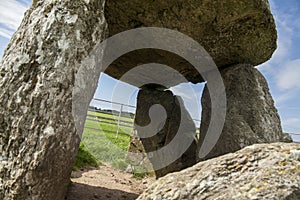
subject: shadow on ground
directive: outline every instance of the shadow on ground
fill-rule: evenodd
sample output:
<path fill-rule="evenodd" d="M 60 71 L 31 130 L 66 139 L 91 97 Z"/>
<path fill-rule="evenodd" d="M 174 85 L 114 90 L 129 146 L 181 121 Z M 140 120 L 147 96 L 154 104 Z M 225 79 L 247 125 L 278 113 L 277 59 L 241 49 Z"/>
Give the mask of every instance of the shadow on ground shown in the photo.
<path fill-rule="evenodd" d="M 91 186 L 86 184 L 72 182 L 70 185 L 66 200 L 104 200 L 108 199 L 115 200 L 135 200 L 138 196 L 139 195 L 133 193 L 129 193 L 124 191 L 112 189 L 109 189 L 102 187 Z"/>

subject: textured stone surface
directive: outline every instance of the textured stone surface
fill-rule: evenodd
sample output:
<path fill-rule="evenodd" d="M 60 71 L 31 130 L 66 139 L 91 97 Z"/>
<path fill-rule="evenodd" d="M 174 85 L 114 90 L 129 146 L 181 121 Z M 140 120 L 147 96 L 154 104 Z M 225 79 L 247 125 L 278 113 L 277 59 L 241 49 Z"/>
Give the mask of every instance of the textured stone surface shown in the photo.
<path fill-rule="evenodd" d="M 221 70 L 221 74 L 224 82 L 227 99 L 227 108 L 225 124 L 221 135 L 217 143 L 211 152 L 207 155 L 206 159 L 225 154 L 230 152 L 234 152 L 246 146 L 257 143 L 285 142 L 292 141 L 290 137 L 282 132 L 281 123 L 266 81 L 261 73 L 250 65 L 240 64 Z M 202 98 L 202 120 L 200 128 L 200 140 L 199 145 L 200 147 L 206 135 L 210 120 L 210 99 L 207 87 L 205 87 Z"/>
<path fill-rule="evenodd" d="M 96 88 L 99 75 L 94 66 L 86 60 L 81 67 L 81 62 L 99 41 L 103 39 L 106 28 L 103 11 L 103 1 L 95 0 L 82 0 L 46 1 L 36 0 L 27 12 L 18 30 L 13 36 L 0 64 L 0 199 L 10 200 L 14 199 L 23 200 L 31 199 L 56 200 L 63 199 L 68 185 L 71 171 L 75 158 L 79 142 L 78 135 L 82 129 L 81 124 L 86 112 L 89 101 L 92 97 Z M 86 80 L 87 75 L 93 82 L 92 86 L 90 81 Z M 73 107 L 81 103 L 81 108 Z"/>
<path fill-rule="evenodd" d="M 165 174 L 183 169 L 193 165 L 196 163 L 197 153 L 197 143 L 195 135 L 196 131 L 195 126 L 188 112 L 187 112 L 184 107 L 181 111 L 180 106 L 184 106 L 181 98 L 173 95 L 171 91 L 161 91 L 153 89 L 144 89 L 139 91 L 137 101 L 137 105 L 135 121 L 138 136 L 151 132 L 143 127 L 152 126 L 150 130 L 155 130 L 155 133 L 152 133 L 153 136 L 145 138 L 141 138 L 141 141 L 147 153 L 152 152 L 169 145 L 169 144 L 174 138 L 176 134 L 180 134 L 178 132 L 179 126 L 181 122 L 181 118 L 185 118 L 187 122 L 184 127 L 184 131 L 185 137 L 194 137 L 193 141 L 189 148 L 176 160 L 169 165 L 161 169 L 157 169 L 156 160 L 153 158 L 149 157 L 155 171 L 156 177 L 160 177 L 165 175 Z M 164 107 L 166 114 L 166 118 L 159 123 L 156 124 L 151 121 L 152 118 L 149 117 L 149 111 L 151 106 L 156 105 L 154 104 L 158 104 Z M 164 162 L 166 158 L 171 155 L 166 155 L 164 157 L 159 158 L 158 162 Z M 175 153 L 180 147 L 176 146 L 177 149 L 171 149 L 171 153 Z"/>
<path fill-rule="evenodd" d="M 113 35 L 120 32 L 134 28 L 141 27 L 159 27 L 168 28 L 179 31 L 191 37 L 200 43 L 208 52 L 219 67 L 240 63 L 248 63 L 255 66 L 268 60 L 276 48 L 276 44 L 277 34 L 274 21 L 267 0 L 213 0 L 175 0 L 156 1 L 142 0 L 108 0 L 106 4 L 105 16 L 108 22 L 109 34 Z M 181 58 L 165 51 L 146 49 L 132 52 L 122 57 L 113 63 L 113 67 L 107 70 L 106 73 L 118 79 L 125 72 L 134 66 L 150 62 L 157 62 L 169 65 L 180 72 L 191 82 L 201 82 L 202 78 L 192 66 Z"/>
<path fill-rule="evenodd" d="M 199 163 L 192 167 L 182 171 L 170 174 L 158 180 L 149 187 L 138 199 L 143 200 L 207 200 L 224 199 L 228 200 L 233 199 L 241 200 L 252 199 L 265 199 L 296 200 L 300 199 L 300 145 L 292 143 L 276 143 L 272 144 L 258 144 L 247 147 L 235 153 L 229 154 Z"/>
<path fill-rule="evenodd" d="M 103 12 L 103 6 L 104 0 L 79 0 L 75 1 L 67 0 L 62 1 L 54 0 L 33 0 L 33 6 L 26 12 L 23 22 L 18 30 L 13 36 L 0 64 L 0 199 L 63 199 L 69 180 L 71 170 L 77 150 L 79 139 L 77 134 L 81 134 L 89 101 L 92 97 L 97 86 L 100 71 L 96 69 L 94 60 L 83 60 L 98 42 L 105 37 L 106 24 Z M 275 26 L 266 1 L 241 1 L 233 0 L 224 2 L 220 0 L 212 2 L 207 0 L 186 2 L 182 0 L 153 2 L 135 0 L 131 1 L 116 1 L 110 0 L 107 5 L 108 18 L 111 26 L 111 34 L 134 27 L 145 26 L 156 26 L 177 29 L 199 41 L 212 55 L 219 66 L 227 65 L 238 62 L 245 62 L 255 64 L 263 62 L 269 58 L 275 49 L 276 33 Z M 156 91 L 149 92 L 148 97 L 153 97 L 142 101 L 148 105 L 155 103 L 164 104 L 169 117 L 167 123 L 168 127 L 164 128 L 157 136 L 143 141 L 148 150 L 168 144 L 173 138 L 180 120 L 176 98 L 168 92 Z M 200 81 L 201 77 L 179 58 L 166 52 L 147 52 L 135 55 L 143 58 L 142 62 L 148 62 L 149 58 L 168 57 L 167 63 L 173 66 L 195 83 Z M 191 146 L 183 156 L 165 169 L 158 171 L 158 176 L 190 166 L 195 163 L 196 155 L 196 141 Z M 116 61 L 121 64 L 112 67 L 117 67 L 132 66 L 141 61 L 132 59 L 131 63 Z M 195 132 L 195 128 L 191 125 L 186 127 L 190 138 Z M 144 116 L 147 110 L 146 106 L 136 114 Z M 149 123 L 144 117 L 139 117 L 141 125 Z M 132 19 L 122 15 L 126 13 L 139 19 Z M 117 78 L 121 74 L 109 73 L 109 69 L 107 73 Z M 186 111 L 183 117 L 190 118 Z M 120 27 L 115 31 L 113 27 Z M 121 20 L 119 24 L 115 19 Z"/>
<path fill-rule="evenodd" d="M 146 172 L 151 175 L 155 175 L 154 172 L 152 165 L 150 161 L 147 156 L 146 151 L 139 137 L 138 136 L 137 130 L 133 129 L 133 130 L 130 137 L 130 142 L 128 150 L 128 154 L 126 156 L 126 160 L 130 161 L 133 164 L 137 166 L 139 166 L 140 169 L 144 169 L 145 171 Z M 130 153 L 135 153 L 133 154 Z"/>

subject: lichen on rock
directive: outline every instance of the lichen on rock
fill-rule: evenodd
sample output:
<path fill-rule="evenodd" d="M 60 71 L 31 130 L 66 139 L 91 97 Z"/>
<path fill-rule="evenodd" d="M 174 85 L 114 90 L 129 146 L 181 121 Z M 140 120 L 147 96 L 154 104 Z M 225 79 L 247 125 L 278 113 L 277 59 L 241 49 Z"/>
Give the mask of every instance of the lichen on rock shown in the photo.
<path fill-rule="evenodd" d="M 79 141 L 80 130 L 75 125 L 75 120 L 72 114 L 74 96 L 73 91 L 75 87 L 75 78 L 81 66 L 81 61 L 89 54 L 96 44 L 106 36 L 106 23 L 103 12 L 103 1 L 93 0 L 88 4 L 83 0 L 73 1 L 69 0 L 61 1 L 44 1 L 38 0 L 33 2 L 31 8 L 27 11 L 19 28 L 12 38 L 3 56 L 0 66 L 0 156 L 0 199 L 25 199 L 63 199 L 68 185 L 72 166 L 74 163 Z M 81 96 L 88 103 L 96 88 L 90 87 L 90 96 Z M 91 74 L 91 78 L 98 80 L 99 74 Z M 82 90 L 78 89 L 76 94 L 79 99 L 82 94 Z M 75 33 L 80 33 L 80 40 Z"/>
<path fill-rule="evenodd" d="M 274 143 L 272 144 L 258 144 L 247 147 L 237 152 L 229 154 L 205 161 L 201 162 L 190 168 L 177 172 L 169 174 L 153 183 L 143 194 L 139 196 L 138 200 L 188 200 L 192 199 L 196 200 L 235 199 L 239 200 L 256 199 L 267 199 L 298 200 L 300 197 L 300 161 L 294 156 L 296 152 L 300 152 L 300 145 L 293 143 Z"/>
<path fill-rule="evenodd" d="M 274 20 L 267 0 L 213 0 L 175 0 L 154 1 L 144 0 L 107 0 L 105 8 L 105 16 L 108 22 L 109 34 L 112 35 L 131 29 L 141 27 L 161 27 L 179 31 L 199 42 L 214 60 L 218 67 L 222 67 L 240 63 L 246 63 L 255 66 L 269 60 L 276 48 L 277 34 Z M 188 62 L 166 52 L 155 49 L 150 49 L 133 52 L 121 58 L 115 63 L 115 67 L 107 70 L 106 73 L 118 79 L 124 72 L 139 64 L 146 60 L 150 60 L 159 62 L 164 62 L 181 73 L 192 83 L 204 82 L 201 76 L 196 76 L 197 72 Z M 165 62 L 160 59 L 165 57 Z"/>
<path fill-rule="evenodd" d="M 226 92 L 227 100 L 226 117 L 224 126 L 220 137 L 217 143 L 209 154 L 203 159 L 207 159 L 215 157 L 228 153 L 234 152 L 240 149 L 253 144 L 259 143 L 292 142 L 291 138 L 282 131 L 280 119 L 272 97 L 270 93 L 267 81 L 260 72 L 251 65 L 245 64 L 238 64 L 221 70 L 221 76 L 222 76 Z M 204 89 L 201 101 L 202 103 L 202 115 L 201 120 L 199 149 L 204 142 L 210 121 L 211 103 L 207 85 Z"/>

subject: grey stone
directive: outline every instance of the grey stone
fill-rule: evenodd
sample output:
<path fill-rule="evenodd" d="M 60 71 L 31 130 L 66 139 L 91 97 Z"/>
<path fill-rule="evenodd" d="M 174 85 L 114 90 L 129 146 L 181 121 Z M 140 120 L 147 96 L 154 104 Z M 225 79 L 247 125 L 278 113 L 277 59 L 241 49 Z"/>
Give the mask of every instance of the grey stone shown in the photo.
<path fill-rule="evenodd" d="M 294 156 L 295 152 L 300 152 L 300 145 L 295 143 L 275 143 L 271 144 L 256 144 L 245 148 L 237 152 L 221 156 L 216 158 L 201 162 L 187 169 L 166 175 L 155 182 L 146 189 L 143 194 L 139 196 L 138 200 L 152 200 L 156 199 L 173 200 L 207 200 L 224 199 L 228 200 L 235 199 L 239 200 L 256 199 L 265 199 L 296 200 L 300 199 L 300 161 Z"/>
<path fill-rule="evenodd" d="M 255 66 L 269 60 L 276 48 L 277 32 L 272 14 L 267 0 L 217 0 L 213 1 L 209 0 L 170 0 L 160 1 L 138 0 L 107 0 L 105 10 L 105 15 L 108 22 L 109 34 L 113 35 L 123 31 L 139 27 L 161 27 L 179 31 L 189 36 L 201 44 L 211 56 L 219 67 L 227 66 L 238 63 L 248 63 Z M 187 78 L 190 82 L 197 83 L 203 81 L 202 77 L 194 68 L 194 67 L 182 58 L 169 52 L 155 49 L 145 49 L 131 52 L 121 57 L 112 64 L 112 67 L 106 70 L 107 74 L 118 79 L 126 72 L 130 69 L 138 65 L 148 63 L 162 63 L 174 68 Z"/>
<path fill-rule="evenodd" d="M 63 199 L 68 185 L 72 166 L 74 162 L 89 102 L 94 94 L 101 69 L 97 69 L 94 59 L 85 59 L 97 44 L 107 37 L 107 26 L 104 16 L 104 0 L 78 0 L 50 1 L 34 0 L 32 6 L 26 13 L 19 29 L 13 36 L 3 56 L 0 66 L 0 199 L 46 199 Z M 276 32 L 274 22 L 267 1 L 241 1 L 233 0 L 223 4 L 224 1 L 191 1 L 190 5 L 182 1 L 146 2 L 134 0 L 135 1 L 125 1 L 126 7 L 122 1 L 109 1 L 106 8 L 111 29 L 111 34 L 130 28 L 124 19 L 125 26 L 114 22 L 113 18 L 118 19 L 124 12 L 128 12 L 129 16 L 139 17 L 138 9 L 142 9 L 141 17 L 150 16 L 150 22 L 142 22 L 147 26 L 155 25 L 168 28 L 177 29 L 189 35 L 201 43 L 212 55 L 219 66 L 227 65 L 238 62 L 246 62 L 254 65 L 266 61 L 272 54 L 276 46 Z M 146 106 L 156 103 L 164 105 L 168 114 L 167 125 L 153 138 L 141 139 L 147 151 L 159 148 L 171 142 L 181 117 L 190 120 L 192 124 L 186 124 L 186 137 L 194 137 L 195 128 L 187 112 L 179 114 L 179 105 L 182 101 L 169 92 L 143 90 L 146 96 L 152 98 L 140 100 L 146 107 L 140 108 L 137 114 L 143 116 L 137 118 L 137 122 L 145 125 L 150 122 L 144 116 L 147 110 Z M 187 76 L 190 81 L 197 82 L 202 81 L 200 75 L 196 73 L 191 66 L 187 68 L 187 62 L 169 53 L 158 51 L 157 56 L 155 52 L 150 51 L 150 57 L 141 54 L 143 62 L 148 62 L 149 58 L 162 57 L 168 56 L 166 63 L 178 69 L 180 73 Z M 171 171 L 176 171 L 195 164 L 197 144 L 194 140 L 189 149 L 175 162 L 158 172 L 158 176 L 162 176 Z M 119 66 L 126 71 L 125 62 L 117 61 L 105 72 L 119 79 L 122 73 L 118 73 Z M 134 60 L 126 66 L 132 66 L 141 60 Z M 167 24 L 159 19 L 160 13 Z M 198 23 L 194 23 L 194 16 Z M 120 26 L 120 30 L 113 29 Z M 182 19 L 178 19 L 179 13 Z"/>
<path fill-rule="evenodd" d="M 139 137 L 138 136 L 137 130 L 133 129 L 133 130 L 130 137 L 130 142 L 127 155 L 126 156 L 126 160 L 135 165 L 140 167 L 140 169 L 144 169 L 147 174 L 151 175 L 155 175 L 154 172 L 154 170 L 150 161 L 147 156 L 147 154 L 141 141 Z"/>
<path fill-rule="evenodd" d="M 196 163 L 197 153 L 197 140 L 195 136 L 196 132 L 195 125 L 189 114 L 185 109 L 181 98 L 173 95 L 171 91 L 168 90 L 164 91 L 155 90 L 155 89 L 146 88 L 139 91 L 137 101 L 137 105 L 135 121 L 135 128 L 144 148 L 155 171 L 156 177 L 161 177 L 171 172 L 178 171 L 193 165 Z M 170 149 L 170 155 L 165 155 L 158 158 L 150 157 L 149 153 L 160 149 L 164 147 L 168 147 L 169 143 L 173 140 L 176 134 L 184 134 L 183 138 L 191 138 L 191 144 L 184 150 L 183 154 L 176 158 L 174 162 L 160 169 L 157 166 L 166 161 L 168 156 L 174 156 L 180 147 L 181 146 L 176 146 L 176 148 Z M 152 106 L 159 104 L 165 109 L 165 114 L 151 115 L 151 111 L 149 111 Z M 180 124 L 183 124 L 183 133 L 179 132 L 179 128 Z M 182 118 L 187 123 L 181 123 Z"/>
<path fill-rule="evenodd" d="M 265 79 L 261 73 L 251 65 L 239 64 L 240 65 L 231 66 L 220 71 L 224 82 L 227 99 L 227 107 L 225 123 L 222 133 L 217 143 L 209 154 L 204 159 L 212 158 L 218 156 L 231 152 L 234 152 L 246 146 L 257 143 L 288 142 L 292 141 L 288 135 L 283 133 L 279 116 Z M 199 148 L 202 145 L 210 122 L 210 117 L 211 103 L 208 89 L 205 87 L 202 98 L 202 119 L 200 129 L 200 135 Z"/>
<path fill-rule="evenodd" d="M 74 163 L 79 143 L 79 136 L 82 132 L 84 120 L 89 102 L 95 91 L 100 73 L 93 64 L 89 65 L 85 58 L 98 42 L 104 39 L 106 27 L 103 11 L 103 0 L 80 0 L 48 1 L 36 0 L 25 14 L 24 18 L 19 28 L 12 38 L 3 56 L 0 66 L 0 199 L 11 200 L 55 200 L 63 200 L 70 180 L 71 169 Z"/>

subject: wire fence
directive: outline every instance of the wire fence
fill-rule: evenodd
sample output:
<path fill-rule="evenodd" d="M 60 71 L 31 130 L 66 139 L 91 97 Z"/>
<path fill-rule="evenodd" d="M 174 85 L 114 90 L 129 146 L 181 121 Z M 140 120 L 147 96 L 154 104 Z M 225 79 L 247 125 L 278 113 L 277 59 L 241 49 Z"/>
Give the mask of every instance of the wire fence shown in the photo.
<path fill-rule="evenodd" d="M 87 120 L 93 122 L 101 123 L 106 124 L 113 125 L 117 126 L 115 130 L 104 130 L 107 132 L 115 133 L 117 138 L 121 127 L 131 128 L 131 130 L 134 126 L 134 120 L 135 116 L 136 106 L 111 101 L 95 98 L 91 101 L 91 103 L 88 109 Z M 103 131 L 102 129 L 89 126 L 90 125 L 85 125 L 85 128 L 90 129 L 97 131 Z M 198 119 L 193 119 L 195 125 L 200 124 L 200 120 Z M 199 127 L 197 127 L 197 132 L 199 132 Z"/>
<path fill-rule="evenodd" d="M 300 136 L 300 133 L 288 133 L 291 135 Z"/>
<path fill-rule="evenodd" d="M 88 110 L 89 111 L 87 115 L 87 120 L 94 122 L 105 124 L 114 125 L 116 126 L 115 130 L 105 130 L 106 132 L 115 133 L 117 138 L 121 127 L 131 128 L 131 130 L 134 126 L 134 120 L 136 108 L 136 106 L 111 101 L 95 98 L 92 101 Z M 201 120 L 197 119 L 193 119 L 194 122 L 196 126 L 197 134 L 199 134 L 199 129 Z M 103 131 L 102 129 L 88 126 L 86 124 L 85 128 L 90 129 L 97 131 Z M 300 133 L 288 133 L 292 136 L 300 136 Z"/>

